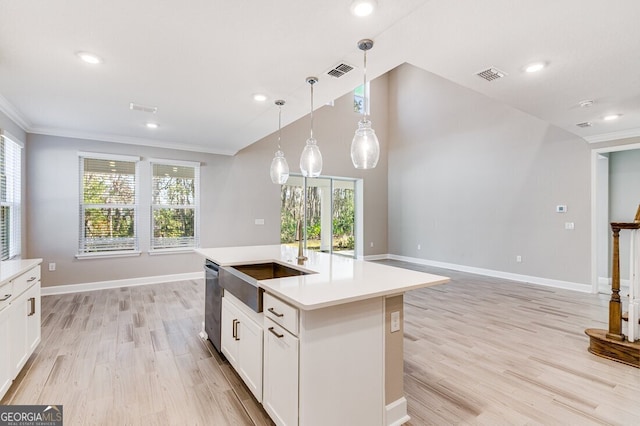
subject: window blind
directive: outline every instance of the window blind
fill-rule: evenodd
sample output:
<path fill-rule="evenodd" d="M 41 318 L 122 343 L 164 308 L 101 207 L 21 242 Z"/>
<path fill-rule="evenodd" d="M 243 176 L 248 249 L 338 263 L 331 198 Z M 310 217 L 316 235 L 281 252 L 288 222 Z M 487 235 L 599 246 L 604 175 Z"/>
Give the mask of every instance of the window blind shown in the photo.
<path fill-rule="evenodd" d="M 129 252 L 138 251 L 137 221 L 138 217 L 137 170 L 138 158 L 134 157 L 97 154 L 80 154 L 80 211 L 79 254 L 101 254 L 119 252 Z"/>
<path fill-rule="evenodd" d="M 0 131 L 0 252 L 0 256 L 2 260 L 7 260 L 20 256 L 21 252 L 21 194 L 22 190 L 21 179 L 22 145 L 11 138 L 5 132 Z"/>
<path fill-rule="evenodd" d="M 151 250 L 156 250 L 199 247 L 199 183 L 200 167 L 199 163 L 164 160 L 151 160 L 152 185 L 151 218 Z"/>

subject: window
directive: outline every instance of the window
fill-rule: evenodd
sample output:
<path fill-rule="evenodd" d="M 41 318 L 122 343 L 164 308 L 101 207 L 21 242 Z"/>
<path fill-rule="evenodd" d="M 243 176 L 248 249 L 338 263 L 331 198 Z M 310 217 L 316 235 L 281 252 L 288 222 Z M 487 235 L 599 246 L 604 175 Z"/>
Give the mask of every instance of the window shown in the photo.
<path fill-rule="evenodd" d="M 22 146 L 9 137 L 9 135 L 0 132 L 0 247 L 0 254 L 1 260 L 7 260 L 20 256 L 21 251 L 21 164 Z"/>
<path fill-rule="evenodd" d="M 356 213 L 361 210 L 361 202 L 357 194 L 363 190 L 357 189 L 362 183 L 358 180 L 343 178 L 331 178 L 327 177 L 309 178 L 293 175 L 281 188 L 281 244 L 296 245 L 302 240 L 303 245 L 310 250 L 316 250 L 353 257 L 362 251 L 357 229 L 362 220 Z M 298 222 L 303 224 L 303 235 L 299 234 Z"/>
<path fill-rule="evenodd" d="M 199 220 L 198 216 L 199 204 L 199 164 L 191 162 L 182 162 L 167 160 L 151 160 L 152 178 L 151 225 L 151 250 L 191 248 L 198 247 L 199 243 Z"/>
<path fill-rule="evenodd" d="M 365 86 L 364 84 L 355 88 L 354 93 L 354 112 L 361 114 L 363 113 L 363 110 L 366 106 L 366 114 L 370 114 L 370 104 L 369 99 L 365 99 Z M 367 82 L 366 85 L 367 92 L 370 97 L 370 82 Z"/>
<path fill-rule="evenodd" d="M 137 221 L 138 217 L 137 168 L 139 158 L 126 156 L 80 153 L 80 224 L 79 255 L 91 255 L 127 253 L 138 253 Z"/>

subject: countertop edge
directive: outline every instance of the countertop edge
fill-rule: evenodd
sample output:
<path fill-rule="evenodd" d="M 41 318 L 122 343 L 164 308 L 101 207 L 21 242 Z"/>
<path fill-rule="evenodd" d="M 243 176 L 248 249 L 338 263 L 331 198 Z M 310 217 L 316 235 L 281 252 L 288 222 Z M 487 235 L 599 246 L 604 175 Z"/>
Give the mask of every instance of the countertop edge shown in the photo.
<path fill-rule="evenodd" d="M 366 300 L 374 298 L 392 296 L 406 293 L 406 292 L 419 289 L 449 283 L 450 279 L 446 277 L 442 277 L 442 279 L 433 282 L 404 286 L 406 287 L 392 289 L 347 297 L 342 298 L 338 300 L 330 300 L 311 304 L 307 304 L 292 298 L 274 288 L 269 287 L 268 284 L 263 284 L 258 280 L 258 284 L 264 291 L 304 311 L 310 311 L 335 306 Z"/>
<path fill-rule="evenodd" d="M 43 259 L 37 258 L 32 259 L 22 259 L 3 261 L 0 267 L 0 284 L 2 284 L 12 280 L 18 276 L 22 274 L 28 270 L 42 263 Z M 8 267 L 9 271 L 6 271 Z"/>

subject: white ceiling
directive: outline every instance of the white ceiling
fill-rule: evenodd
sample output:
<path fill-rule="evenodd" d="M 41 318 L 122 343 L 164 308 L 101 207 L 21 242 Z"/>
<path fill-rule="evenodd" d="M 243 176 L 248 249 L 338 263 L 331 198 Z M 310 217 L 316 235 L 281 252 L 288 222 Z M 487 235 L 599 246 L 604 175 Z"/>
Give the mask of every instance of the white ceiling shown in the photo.
<path fill-rule="evenodd" d="M 276 99 L 286 99 L 282 117 L 285 125 L 309 112 L 309 87 L 305 80 L 308 75 L 321 78 L 315 88 L 316 108 L 350 91 L 362 81 L 362 52 L 355 46 L 361 38 L 374 38 L 375 45 L 368 55 L 368 74 L 375 78 L 405 61 L 517 108 L 592 141 L 640 135 L 640 0 L 378 0 L 378 9 L 372 17 L 358 19 L 349 13 L 350 0 L 163 0 L 19 0 L 0 0 L 0 108 L 28 132 L 86 138 L 227 154 L 232 154 L 278 129 Z M 326 71 L 342 61 L 358 67 L 339 80 L 325 75 Z M 474 74 L 491 66 L 508 73 L 506 77 L 489 83 Z M 78 51 L 90 51 L 104 58 L 103 65 L 85 65 L 74 54 Z M 545 61 L 549 66 L 537 74 L 525 74 L 523 66 L 533 61 Z M 156 114 L 128 110 L 130 102 L 159 107 Z M 603 116 L 610 113 L 623 114 L 619 120 L 604 123 Z M 252 99 L 254 93 L 265 93 L 269 100 L 259 104 Z M 577 103 L 587 98 L 596 101 L 591 108 L 580 108 Z M 150 120 L 161 126 L 153 131 L 143 125 Z M 594 123 L 590 128 L 579 128 L 575 124 L 586 121 Z"/>

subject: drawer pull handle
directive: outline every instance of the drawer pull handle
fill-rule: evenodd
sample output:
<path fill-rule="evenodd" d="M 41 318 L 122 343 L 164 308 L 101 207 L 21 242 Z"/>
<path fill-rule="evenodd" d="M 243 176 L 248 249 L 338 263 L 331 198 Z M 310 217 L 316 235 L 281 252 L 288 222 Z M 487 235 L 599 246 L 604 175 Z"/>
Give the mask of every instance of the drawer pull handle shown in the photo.
<path fill-rule="evenodd" d="M 0 303 L 2 301 L 5 301 L 9 299 L 12 295 L 13 294 L 5 294 L 3 298 L 0 299 Z"/>
<path fill-rule="evenodd" d="M 233 322 L 233 333 L 234 341 L 235 339 L 237 341 L 241 339 L 238 336 L 238 325 L 241 323 L 236 319 L 234 319 Z"/>
<path fill-rule="evenodd" d="M 37 276 L 32 276 L 34 277 L 30 277 L 27 281 L 27 282 L 31 282 L 37 279 Z"/>
<path fill-rule="evenodd" d="M 274 327 L 269 327 L 268 330 L 278 338 L 282 338 L 285 336 L 282 334 L 280 334 L 274 330 Z"/>
<path fill-rule="evenodd" d="M 280 313 L 279 313 L 274 310 L 274 308 L 268 308 L 268 311 L 277 317 L 282 317 L 285 315 Z"/>
<path fill-rule="evenodd" d="M 33 297 L 28 299 L 30 303 L 30 312 L 28 315 L 28 316 L 32 316 L 35 315 L 35 297 L 34 299 Z"/>

